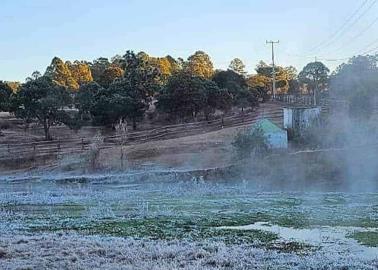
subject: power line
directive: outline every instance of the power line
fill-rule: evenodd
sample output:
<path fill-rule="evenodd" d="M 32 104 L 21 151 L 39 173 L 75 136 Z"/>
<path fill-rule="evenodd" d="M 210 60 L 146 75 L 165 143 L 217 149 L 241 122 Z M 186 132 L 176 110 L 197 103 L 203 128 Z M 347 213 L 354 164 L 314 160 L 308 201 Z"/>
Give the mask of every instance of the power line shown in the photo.
<path fill-rule="evenodd" d="M 360 13 L 369 1 L 370 0 L 366 0 L 362 2 L 362 3 L 352 15 L 348 17 L 346 21 L 327 39 L 326 39 L 316 46 L 309 51 L 311 52 L 316 51 L 322 48 L 323 47 L 327 47 L 332 44 L 336 41 L 338 37 L 342 37 L 345 33 L 349 23 L 352 22 L 349 26 L 349 28 L 353 27 L 370 9 L 377 1 L 378 0 L 374 0 L 368 7 L 368 8 L 363 11 L 358 17 L 353 20 L 354 17 Z"/>
<path fill-rule="evenodd" d="M 348 46 L 354 42 L 360 37 L 373 27 L 378 21 L 378 17 L 376 17 L 371 23 L 356 35 L 349 39 L 347 40 L 349 41 L 344 42 L 344 44 L 334 51 L 338 51 Z"/>

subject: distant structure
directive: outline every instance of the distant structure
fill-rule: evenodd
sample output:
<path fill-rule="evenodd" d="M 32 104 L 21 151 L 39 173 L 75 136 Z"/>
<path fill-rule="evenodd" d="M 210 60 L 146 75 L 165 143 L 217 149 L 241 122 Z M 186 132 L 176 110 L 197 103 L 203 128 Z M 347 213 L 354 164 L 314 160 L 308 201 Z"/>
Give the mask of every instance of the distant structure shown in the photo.
<path fill-rule="evenodd" d="M 284 127 L 288 132 L 290 137 L 301 136 L 305 130 L 315 124 L 317 124 L 320 122 L 321 110 L 321 106 L 291 105 L 284 107 Z"/>
<path fill-rule="evenodd" d="M 288 135 L 286 130 L 282 129 L 268 119 L 261 119 L 252 126 L 252 129 L 260 128 L 261 129 L 270 149 L 281 149 L 288 148 Z"/>

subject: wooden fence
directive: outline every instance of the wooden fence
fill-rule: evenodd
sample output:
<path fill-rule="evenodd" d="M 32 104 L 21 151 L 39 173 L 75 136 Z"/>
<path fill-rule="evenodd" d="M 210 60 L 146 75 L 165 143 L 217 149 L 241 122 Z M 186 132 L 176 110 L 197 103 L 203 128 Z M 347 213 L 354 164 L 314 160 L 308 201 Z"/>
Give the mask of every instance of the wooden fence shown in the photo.
<path fill-rule="evenodd" d="M 255 123 L 261 116 L 263 116 L 270 119 L 278 124 L 282 125 L 283 113 L 279 105 L 275 107 L 264 109 L 263 115 L 261 111 L 247 113 L 240 115 L 236 115 L 210 121 L 206 121 L 173 125 L 169 125 L 158 128 L 127 133 L 126 141 L 122 135 L 105 136 L 100 146 L 100 149 L 106 149 L 123 144 L 127 145 L 136 144 L 152 141 L 182 137 L 216 131 L 226 127 L 236 127 Z M 89 149 L 92 142 L 87 138 L 69 139 L 49 141 L 31 142 L 12 144 L 0 144 L 0 160 L 10 160 L 31 159 L 62 156 L 72 154 L 78 154 L 83 153 Z"/>

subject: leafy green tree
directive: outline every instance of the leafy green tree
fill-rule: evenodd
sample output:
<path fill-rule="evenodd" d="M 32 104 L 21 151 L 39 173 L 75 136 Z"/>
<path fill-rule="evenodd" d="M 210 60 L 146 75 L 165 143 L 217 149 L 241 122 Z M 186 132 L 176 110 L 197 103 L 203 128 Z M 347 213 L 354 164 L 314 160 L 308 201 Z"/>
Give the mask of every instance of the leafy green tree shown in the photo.
<path fill-rule="evenodd" d="M 169 113 L 172 117 L 182 119 L 190 118 L 191 119 L 195 118 L 201 110 L 203 102 L 203 97 L 200 92 L 201 86 L 201 78 L 193 76 L 191 74 L 184 72 L 180 72 L 180 73 L 173 75 L 168 81 L 167 85 L 163 88 L 161 92 L 158 96 L 157 109 L 163 112 Z"/>
<path fill-rule="evenodd" d="M 230 69 L 235 72 L 239 74 L 239 75 L 246 76 L 247 72 L 245 70 L 246 66 L 245 65 L 240 58 L 236 58 L 232 60 L 229 66 L 229 70 Z"/>
<path fill-rule="evenodd" d="M 101 85 L 102 85 L 103 74 L 106 69 L 110 67 L 111 63 L 109 62 L 108 58 L 101 57 L 97 59 L 96 59 L 91 63 L 89 63 L 89 65 L 93 79 L 93 80 Z M 117 62 L 121 61 L 120 60 L 118 56 L 117 58 Z"/>
<path fill-rule="evenodd" d="M 75 96 L 74 103 L 75 101 L 75 107 L 79 110 L 79 114 L 82 118 L 88 116 L 89 116 L 94 113 L 94 108 L 95 106 L 100 93 L 104 90 L 103 89 L 98 83 L 94 82 L 90 82 L 90 83 L 82 85 L 80 87 L 78 91 Z"/>
<path fill-rule="evenodd" d="M 335 98 L 344 98 L 349 99 L 357 93 L 360 92 L 367 92 L 371 94 L 377 93 L 378 77 L 378 56 L 369 56 L 358 56 L 351 58 L 348 62 L 341 65 L 337 68 L 335 72 L 331 75 L 330 80 L 330 90 L 331 94 L 335 96 Z"/>
<path fill-rule="evenodd" d="M 52 138 L 50 132 L 51 126 L 64 123 L 69 117 L 63 108 L 71 104 L 71 98 L 69 93 L 64 86 L 58 85 L 49 77 L 44 76 L 34 80 L 24 83 L 13 99 L 12 110 L 17 117 L 28 121 L 35 120 L 39 122 L 43 126 L 46 140 L 51 140 Z"/>
<path fill-rule="evenodd" d="M 10 105 L 11 97 L 13 92 L 11 88 L 9 85 L 1 81 L 0 82 L 0 112 L 5 111 L 9 111 L 10 109 Z M 1 126 L 0 129 L 0 135 L 2 134 L 1 130 Z"/>
<path fill-rule="evenodd" d="M 214 75 L 213 79 L 221 89 L 227 89 L 233 101 L 233 105 L 241 108 L 243 112 L 245 108 L 258 105 L 258 93 L 255 88 L 249 88 L 245 77 L 231 70 L 225 71 L 219 71 Z"/>
<path fill-rule="evenodd" d="M 137 122 L 143 118 L 145 112 L 148 108 L 153 96 L 157 93 L 160 87 L 158 80 L 159 73 L 157 69 L 152 66 L 148 61 L 148 57 L 143 52 L 136 55 L 131 51 L 127 51 L 125 55 L 119 61 L 125 71 L 122 78 L 115 79 L 110 85 L 108 89 L 100 89 L 95 96 L 95 103 L 92 109 L 92 114 L 96 123 L 108 125 L 116 123 L 121 119 L 129 119 L 132 123 L 135 130 L 137 127 Z"/>
<path fill-rule="evenodd" d="M 111 109 L 115 115 L 114 116 L 114 120 L 123 119 L 128 119 L 132 122 L 134 131 L 137 127 L 137 122 L 141 121 L 145 113 L 149 106 L 149 99 L 146 97 L 144 92 L 137 88 L 133 87 L 129 80 L 125 78 L 117 80 L 110 86 L 108 91 L 112 92 L 109 101 L 110 101 Z"/>
<path fill-rule="evenodd" d="M 41 77 L 43 75 L 38 71 L 34 71 L 31 75 L 31 76 L 26 78 L 26 82 L 30 81 L 35 80 Z"/>
<path fill-rule="evenodd" d="M 248 84 L 253 88 L 258 87 L 258 89 L 262 90 L 267 93 L 272 91 L 273 70 L 272 66 L 268 65 L 264 62 L 260 61 L 256 68 L 257 75 L 253 75 L 248 78 Z M 288 92 L 289 88 L 289 81 L 296 79 L 297 75 L 297 72 L 295 68 L 291 66 L 287 67 L 277 66 L 275 67 L 276 79 L 277 93 L 284 94 Z"/>
<path fill-rule="evenodd" d="M 66 65 L 67 65 L 72 77 L 77 83 L 79 86 L 90 82 L 94 80 L 93 79 L 90 68 L 88 63 L 84 61 L 75 61 L 72 63 L 68 61 L 67 60 Z"/>
<path fill-rule="evenodd" d="M 123 69 L 116 65 L 112 65 L 114 64 L 111 65 L 105 69 L 100 77 L 97 82 L 98 83 L 103 87 L 107 88 L 108 87 L 117 79 L 122 78 L 124 73 Z"/>
<path fill-rule="evenodd" d="M 4 81 L 0 81 L 0 112 L 3 111 L 8 111 L 10 108 L 10 102 L 11 96 L 13 92 L 11 88 L 8 84 L 3 82 Z"/>
<path fill-rule="evenodd" d="M 215 82 L 209 80 L 201 79 L 200 89 L 199 90 L 202 97 L 202 110 L 206 119 L 209 120 L 210 115 L 214 113 L 216 109 L 222 110 L 223 111 L 227 111 L 231 108 L 232 104 L 232 97 L 229 92 L 225 89 L 221 89 Z"/>
<path fill-rule="evenodd" d="M 202 51 L 198 51 L 191 55 L 188 59 L 188 60 L 185 64 L 186 71 L 195 76 L 201 77 L 206 79 L 210 79 L 213 75 L 214 73 L 214 69 L 213 64 L 209 56 L 209 55 Z"/>
<path fill-rule="evenodd" d="M 352 117 L 362 119 L 369 119 L 373 112 L 374 108 L 373 100 L 378 97 L 378 56 L 357 56 L 352 58 L 346 63 L 340 65 L 330 78 L 330 93 L 336 100 L 345 100 L 349 105 L 349 113 Z"/>
<path fill-rule="evenodd" d="M 68 88 L 73 90 L 77 90 L 79 88 L 79 84 L 72 75 L 69 66 L 65 63 L 59 58 L 58 57 L 54 57 L 51 63 L 47 68 L 45 73 L 44 76 L 49 77 L 53 81 L 59 85 L 64 86 Z"/>
<path fill-rule="evenodd" d="M 159 81 L 159 70 L 152 65 L 146 58 L 135 55 L 135 53 L 131 51 L 127 51 L 125 55 L 123 56 L 124 60 L 123 69 L 125 70 L 123 78 L 129 85 L 128 89 L 129 88 L 134 88 L 138 95 L 146 99 L 150 99 L 157 93 L 160 88 Z"/>
<path fill-rule="evenodd" d="M 261 101 L 265 101 L 269 100 L 269 92 L 271 88 L 270 84 L 270 80 L 269 78 L 259 74 L 254 74 L 256 75 L 252 75 L 247 78 L 247 84 L 249 88 L 253 90 L 256 94 L 257 98 L 261 100 Z"/>
<path fill-rule="evenodd" d="M 299 80 L 293 79 L 292 79 L 288 81 L 288 94 L 295 95 L 301 94 L 300 93 L 300 85 L 298 81 Z"/>
<path fill-rule="evenodd" d="M 317 90 L 325 90 L 328 84 L 328 75 L 330 71 L 322 62 L 313 62 L 308 64 L 307 64 L 299 74 L 298 76 L 299 82 L 305 85 L 309 91 L 314 93 Z"/>
<path fill-rule="evenodd" d="M 21 85 L 21 83 L 17 81 L 7 81 L 3 83 L 7 84 L 10 88 L 11 88 L 13 93 L 17 92 Z"/>
<path fill-rule="evenodd" d="M 172 118 L 187 119 L 196 119 L 199 114 L 202 112 L 206 119 L 217 109 L 226 111 L 231 107 L 232 99 L 227 90 L 219 88 L 215 82 L 199 77 L 190 74 L 186 72 L 179 72 L 170 77 L 166 86 L 162 90 L 158 98 L 157 108 L 161 111 L 169 113 Z"/>
<path fill-rule="evenodd" d="M 258 106 L 258 99 L 254 92 L 247 88 L 241 88 L 237 93 L 235 99 L 235 105 L 243 110 L 241 111 L 244 112 L 244 109 L 250 107 L 254 107 Z"/>
<path fill-rule="evenodd" d="M 246 130 L 239 132 L 232 143 L 232 144 L 235 149 L 237 154 L 240 159 L 250 158 L 253 155 L 261 156 L 267 153 L 269 149 L 268 147 L 268 143 L 261 127 L 256 126 L 253 130 Z"/>

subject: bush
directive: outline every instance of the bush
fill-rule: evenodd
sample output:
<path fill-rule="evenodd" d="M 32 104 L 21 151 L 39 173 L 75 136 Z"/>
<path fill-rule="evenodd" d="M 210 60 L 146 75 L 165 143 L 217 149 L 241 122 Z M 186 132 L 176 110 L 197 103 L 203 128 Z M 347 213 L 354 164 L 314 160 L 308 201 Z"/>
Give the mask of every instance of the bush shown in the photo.
<path fill-rule="evenodd" d="M 238 133 L 234 140 L 232 144 L 236 151 L 238 156 L 240 159 L 247 158 L 251 157 L 253 155 L 262 156 L 268 153 L 269 147 L 268 149 L 268 144 L 266 139 L 261 128 L 257 127 L 251 131 L 249 130 L 245 130 Z"/>

